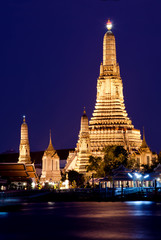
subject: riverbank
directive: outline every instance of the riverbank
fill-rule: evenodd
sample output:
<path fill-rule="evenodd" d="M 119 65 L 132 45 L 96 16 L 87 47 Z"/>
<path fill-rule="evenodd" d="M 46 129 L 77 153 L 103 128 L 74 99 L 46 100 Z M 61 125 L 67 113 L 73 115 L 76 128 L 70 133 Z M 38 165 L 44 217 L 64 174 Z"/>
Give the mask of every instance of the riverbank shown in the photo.
<path fill-rule="evenodd" d="M 80 202 L 86 202 L 91 201 L 102 202 L 111 201 L 115 202 L 124 201 L 154 201 L 161 202 L 161 193 L 160 189 L 148 189 L 144 189 L 138 188 L 140 189 L 128 189 L 128 191 L 125 191 L 126 189 L 122 192 L 111 189 L 80 189 L 58 190 L 28 190 L 12 191 L 0 192 L 0 207 L 24 202 Z"/>

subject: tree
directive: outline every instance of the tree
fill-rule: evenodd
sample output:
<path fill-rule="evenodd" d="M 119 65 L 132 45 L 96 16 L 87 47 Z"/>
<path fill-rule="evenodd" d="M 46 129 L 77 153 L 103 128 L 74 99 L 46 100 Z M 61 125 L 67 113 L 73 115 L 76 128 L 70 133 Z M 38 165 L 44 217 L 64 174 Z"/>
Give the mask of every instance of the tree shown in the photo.
<path fill-rule="evenodd" d="M 66 173 L 62 172 L 61 173 L 61 180 L 63 183 L 66 179 Z"/>
<path fill-rule="evenodd" d="M 131 166 L 133 163 L 133 161 L 129 160 L 128 157 L 128 153 L 122 146 L 118 146 L 114 145 L 113 146 L 109 146 L 105 147 L 104 152 L 104 170 L 106 174 L 106 175 L 110 175 L 112 172 L 112 170 L 117 168 L 121 165 L 124 165 L 124 167 L 131 167 Z"/>
<path fill-rule="evenodd" d="M 89 172 L 93 173 L 95 177 L 105 176 L 103 175 L 105 175 L 104 170 L 103 168 L 102 170 L 103 165 L 102 163 L 102 159 L 103 158 L 99 157 L 90 156 L 89 159 L 89 165 L 87 167 L 87 172 Z"/>
<path fill-rule="evenodd" d="M 114 146 L 109 146 L 105 147 L 103 151 L 104 153 L 104 157 L 102 158 L 98 157 L 90 156 L 89 161 L 89 166 L 88 164 L 87 169 L 88 173 L 90 170 L 93 174 L 94 172 L 94 177 L 103 177 L 108 175 L 109 176 L 112 172 L 112 170 L 117 168 L 121 165 L 123 165 L 128 168 L 132 168 L 134 165 L 135 160 L 133 159 L 129 159 L 129 156 L 127 151 L 121 146 L 120 146 L 112 145 Z"/>
<path fill-rule="evenodd" d="M 74 181 L 76 183 L 77 187 L 83 187 L 84 183 L 84 178 L 83 174 L 78 173 L 77 171 L 72 170 L 68 172 L 68 179 L 71 185 Z"/>
<path fill-rule="evenodd" d="M 76 188 L 77 186 L 75 179 L 72 183 L 72 188 Z"/>
<path fill-rule="evenodd" d="M 142 164 L 143 169 L 141 170 L 145 173 L 149 173 L 154 171 L 154 167 L 155 169 L 160 162 L 159 160 L 159 156 L 158 159 L 154 159 L 152 160 L 152 164 L 150 165 L 146 164 Z"/>
<path fill-rule="evenodd" d="M 158 162 L 161 163 L 161 150 L 158 155 Z"/>

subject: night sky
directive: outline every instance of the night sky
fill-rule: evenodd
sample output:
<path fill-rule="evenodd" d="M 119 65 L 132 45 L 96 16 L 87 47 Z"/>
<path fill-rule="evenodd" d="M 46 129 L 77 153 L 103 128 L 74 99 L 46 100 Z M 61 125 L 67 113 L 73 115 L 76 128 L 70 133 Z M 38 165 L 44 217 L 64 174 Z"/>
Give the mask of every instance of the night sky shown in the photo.
<path fill-rule="evenodd" d="M 144 125 L 147 142 L 151 149 L 158 152 L 161 150 L 161 28 L 161 1 L 156 0 L 58 0 L 20 0 L 0 1 L 0 81 L 1 85 L 0 102 L 0 152 L 4 152 L 12 148 L 18 151 L 20 138 L 20 128 L 22 121 L 22 116 L 26 114 L 26 120 L 28 124 L 31 151 L 45 150 L 48 145 L 50 128 L 52 132 L 53 145 L 57 149 L 74 148 L 77 141 L 83 107 L 86 106 L 87 116 L 91 117 L 94 108 L 96 97 L 96 87 L 100 64 L 102 60 L 102 51 L 103 37 L 106 31 L 105 25 L 109 17 L 113 23 L 113 32 L 116 38 L 117 60 L 120 65 L 121 76 L 123 81 L 125 103 L 127 112 L 136 129 L 142 130 Z"/>

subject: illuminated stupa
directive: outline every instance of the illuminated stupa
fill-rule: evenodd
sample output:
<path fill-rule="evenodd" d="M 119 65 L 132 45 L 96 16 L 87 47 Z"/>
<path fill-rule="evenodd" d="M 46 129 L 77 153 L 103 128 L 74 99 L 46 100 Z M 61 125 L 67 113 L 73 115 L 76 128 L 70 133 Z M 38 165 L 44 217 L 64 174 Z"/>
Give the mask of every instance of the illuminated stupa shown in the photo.
<path fill-rule="evenodd" d="M 86 173 L 86 167 L 88 164 L 89 156 L 93 155 L 97 157 L 99 156 L 103 156 L 103 150 L 105 146 L 112 145 L 118 145 L 122 146 L 126 149 L 131 153 L 137 151 L 140 147 L 142 143 L 141 137 L 140 130 L 135 129 L 130 120 L 126 111 L 124 101 L 122 80 L 120 76 L 120 72 L 119 65 L 116 58 L 116 48 L 115 37 L 111 30 L 112 28 L 112 23 L 108 19 L 107 26 L 108 31 L 105 33 L 103 41 L 103 62 L 100 66 L 100 74 L 97 81 L 97 94 L 95 107 L 91 118 L 88 125 L 88 119 L 85 113 L 81 119 L 81 127 L 78 139 L 77 146 L 74 153 L 69 154 L 65 171 L 68 171 L 73 169 L 81 173 Z M 82 127 L 82 123 L 85 124 L 86 128 Z"/>
<path fill-rule="evenodd" d="M 81 122 L 79 136 L 77 145 L 76 149 L 77 155 L 77 160 L 75 166 L 75 170 L 82 173 L 82 172 L 86 171 L 86 166 L 88 165 L 89 159 L 90 154 L 91 156 L 90 141 L 89 128 L 88 117 L 87 117 L 85 109 L 84 108 L 83 114 L 81 118 Z"/>
<path fill-rule="evenodd" d="M 116 48 L 115 37 L 111 30 L 112 28 L 112 23 L 108 19 L 107 26 L 108 31 L 105 33 L 103 41 L 103 62 L 100 66 L 100 73 L 99 77 L 97 81 L 97 95 L 95 107 L 93 114 L 89 123 L 90 135 L 91 150 L 92 154 L 98 154 L 105 146 L 110 145 L 121 145 L 130 150 L 134 149 L 137 150 L 140 146 L 142 142 L 141 139 L 140 130 L 135 129 L 131 122 L 125 109 L 123 91 L 123 87 L 122 80 L 120 76 L 120 72 L 119 65 L 116 58 Z"/>
<path fill-rule="evenodd" d="M 31 164 L 30 149 L 29 143 L 28 132 L 28 128 L 25 118 L 25 116 L 23 116 L 23 122 L 21 126 L 21 137 L 19 149 L 19 156 L 18 163 Z"/>

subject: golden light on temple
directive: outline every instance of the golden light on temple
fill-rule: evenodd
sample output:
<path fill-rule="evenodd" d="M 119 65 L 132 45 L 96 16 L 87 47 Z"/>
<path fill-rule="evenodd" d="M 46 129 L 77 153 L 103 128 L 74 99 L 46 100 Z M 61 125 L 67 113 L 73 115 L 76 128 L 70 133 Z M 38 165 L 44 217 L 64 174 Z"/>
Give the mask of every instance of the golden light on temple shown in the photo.
<path fill-rule="evenodd" d="M 109 32 L 112 28 L 112 23 L 109 18 L 108 21 L 106 25 L 106 26 Z"/>
<path fill-rule="evenodd" d="M 26 116 L 24 114 L 23 116 L 23 122 L 25 122 L 25 120 Z"/>
<path fill-rule="evenodd" d="M 112 28 L 112 23 L 109 19 L 106 25 L 108 30 L 104 35 L 103 42 L 103 61 L 100 66 L 100 74 L 97 80 L 97 92 L 95 106 L 90 120 L 89 122 L 85 111 L 85 109 L 81 118 L 81 125 L 75 152 L 71 152 L 68 157 L 65 169 L 66 172 L 73 169 L 79 173 L 86 174 L 87 166 L 89 162 L 89 156 L 100 157 L 104 157 L 103 149 L 107 146 L 115 145 L 119 146 L 123 146 L 126 150 L 130 152 L 131 156 L 140 166 L 145 163 L 146 164 L 151 165 L 152 158 L 158 158 L 154 156 L 147 145 L 144 136 L 142 142 L 140 130 L 135 129 L 130 118 L 129 118 L 125 107 L 123 91 L 123 83 L 120 74 L 120 70 L 116 55 L 116 43 L 114 34 L 110 31 Z"/>

